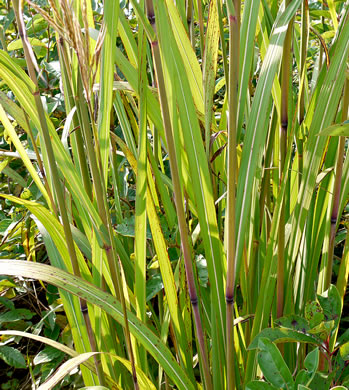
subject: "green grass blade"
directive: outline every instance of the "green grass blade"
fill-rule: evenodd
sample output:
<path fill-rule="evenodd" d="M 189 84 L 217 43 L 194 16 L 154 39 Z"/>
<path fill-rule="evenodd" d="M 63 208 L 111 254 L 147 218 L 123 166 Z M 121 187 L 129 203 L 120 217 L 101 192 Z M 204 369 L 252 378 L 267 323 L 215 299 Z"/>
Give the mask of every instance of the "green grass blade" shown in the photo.
<path fill-rule="evenodd" d="M 237 256 L 236 275 L 239 274 L 246 231 L 249 219 L 249 212 L 251 201 L 252 186 L 256 175 L 258 163 L 266 136 L 267 129 L 266 122 L 269 118 L 268 106 L 270 103 L 270 95 L 274 80 L 282 55 L 282 46 L 286 33 L 288 24 L 294 15 L 300 4 L 300 0 L 294 0 L 286 10 L 281 14 L 276 22 L 265 59 L 262 68 L 260 78 L 258 82 L 246 131 L 246 137 L 244 143 L 238 180 L 236 206 L 236 224 L 237 230 L 236 246 Z"/>
<path fill-rule="evenodd" d="M 100 217 L 97 211 L 94 207 L 85 190 L 80 176 L 75 167 L 70 157 L 67 153 L 51 121 L 46 117 L 48 127 L 53 145 L 56 160 L 60 168 L 61 172 L 64 176 L 69 184 L 71 184 L 71 188 L 76 198 L 80 200 L 84 205 L 93 223 L 101 245 L 104 239 L 108 241 L 106 228 L 102 224 Z M 34 123 L 37 129 L 41 128 L 33 97 L 34 85 L 26 74 L 19 69 L 6 53 L 0 51 L 0 76 L 13 92 L 24 110 Z M 45 166 L 49 166 L 45 162 L 45 148 L 41 148 L 44 160 Z M 50 177 L 49 168 L 46 173 L 50 182 Z M 20 79 L 15 76 L 21 75 Z"/>
<path fill-rule="evenodd" d="M 138 141 L 137 166 L 136 200 L 135 213 L 135 290 L 134 288 L 137 306 L 137 315 L 142 322 L 146 322 L 146 262 L 147 258 L 146 247 L 146 240 L 147 218 L 146 207 L 147 197 L 151 194 L 147 194 L 147 108 L 146 91 L 147 87 L 146 62 L 146 39 L 145 34 L 141 30 L 139 40 L 139 88 L 139 118 Z M 140 358 L 138 365 L 144 369 L 147 364 L 146 355 L 144 350 L 139 350 Z"/>
<path fill-rule="evenodd" d="M 84 353 L 90 351 L 90 345 L 86 327 L 80 304 L 79 299 L 63 290 L 59 288 L 59 292 L 68 321 L 71 328 L 75 348 L 78 353 Z M 33 217 L 34 220 L 43 238 L 50 262 L 53 266 L 66 270 L 66 268 L 61 253 L 63 252 L 57 249 L 59 245 L 63 245 L 63 250 L 65 243 L 57 239 L 50 231 L 52 229 L 47 229 L 37 217 Z M 96 384 L 96 377 L 93 376 L 91 371 L 83 367 L 82 368 L 82 374 L 86 384 Z"/>
<path fill-rule="evenodd" d="M 258 26 L 259 30 L 258 39 L 259 46 L 262 59 L 264 60 L 270 43 L 268 30 L 266 26 L 267 22 L 266 20 L 265 9 L 262 4 L 260 4 L 258 16 Z M 281 117 L 281 89 L 279 81 L 276 75 L 275 77 L 274 82 L 272 89 L 272 93 L 275 105 L 279 118 Z"/>
<path fill-rule="evenodd" d="M 138 75 L 137 71 L 126 58 L 119 48 L 116 48 L 115 61 L 116 65 L 120 68 L 121 72 L 122 72 L 134 91 L 138 94 L 139 89 L 138 82 Z M 166 144 L 163 126 L 160 108 L 159 102 L 153 94 L 151 89 L 148 86 L 147 90 L 148 112 L 149 117 L 152 122 L 156 128 L 158 130 L 163 142 Z"/>
<path fill-rule="evenodd" d="M 209 160 L 209 146 L 211 138 L 211 125 L 213 118 L 213 97 L 214 93 L 217 64 L 219 40 L 219 29 L 218 16 L 217 1 L 210 2 L 208 22 L 206 33 L 206 39 L 204 56 L 203 75 L 204 102 L 205 108 L 205 134 L 206 154 Z"/>
<path fill-rule="evenodd" d="M 143 27 L 146 32 L 147 35 L 150 40 L 153 40 L 154 36 L 154 32 L 145 14 L 145 13 L 138 2 L 135 0 L 131 0 L 131 3 L 134 9 L 137 16 Z"/>
<path fill-rule="evenodd" d="M 47 209 L 38 203 L 26 200 L 9 195 L 2 194 L 1 197 L 5 198 L 13 202 L 24 206 L 33 214 L 38 218 L 48 232 L 63 260 L 62 268 L 72 272 L 72 266 L 70 260 L 65 237 L 62 225 L 58 221 Z M 91 275 L 85 260 L 78 247 L 75 245 L 79 266 L 82 275 L 86 280 L 91 281 Z"/>
<path fill-rule="evenodd" d="M 149 162 L 151 166 L 152 172 L 155 178 L 156 185 L 160 195 L 161 201 L 165 211 L 165 213 L 169 228 L 172 229 L 176 222 L 176 214 L 173 203 L 171 201 L 169 192 L 164 183 L 161 176 L 160 171 L 155 161 L 155 157 L 150 149 L 149 140 L 148 143 L 148 154 Z"/>
<path fill-rule="evenodd" d="M 261 278 L 258 291 L 266 292 L 258 295 L 257 302 L 251 335 L 252 341 L 261 330 L 267 326 L 270 318 L 271 307 L 274 297 L 274 291 L 276 283 L 277 261 L 277 254 L 275 251 L 277 244 L 277 237 L 280 220 L 282 202 L 285 196 L 286 186 L 288 182 L 288 176 L 290 173 L 288 168 L 291 160 L 292 152 L 292 148 L 288 146 L 282 175 L 283 179 L 276 199 L 270 230 L 269 238 L 266 239 L 260 254 L 263 259 L 261 274 Z M 256 354 L 254 351 L 250 351 L 247 356 L 246 370 L 244 379 L 244 383 L 250 382 L 255 374 Z M 294 136 L 295 128 L 293 127 L 289 138 L 292 142 Z"/>
<path fill-rule="evenodd" d="M 16 149 L 20 155 L 23 162 L 31 176 L 47 202 L 50 206 L 51 203 L 45 188 L 35 169 L 28 156 L 16 132 L 8 118 L 0 102 L 0 120 L 3 124 L 10 138 Z"/>
<path fill-rule="evenodd" d="M 217 328 L 215 344 L 218 351 L 223 354 L 225 347 L 224 339 L 225 331 L 224 275 L 224 256 L 222 244 L 218 232 L 214 200 L 209 169 L 204 148 L 190 83 L 187 78 L 185 69 L 178 49 L 174 42 L 174 38 L 168 24 L 166 12 L 163 5 L 159 2 L 159 13 L 157 17 L 161 52 L 167 67 L 173 70 L 172 85 L 174 99 L 173 104 L 178 106 L 178 114 L 174 112 L 174 125 L 180 119 L 179 130 L 183 139 L 186 153 L 184 153 L 184 148 L 179 149 L 182 155 L 181 160 L 186 157 L 189 163 L 190 180 L 195 194 L 192 199 L 195 203 L 198 215 L 208 268 L 212 294 L 212 298 L 215 303 L 214 308 L 216 314 Z M 225 370 L 222 364 L 221 369 Z"/>
<path fill-rule="evenodd" d="M 176 43 L 176 47 L 179 51 L 184 65 L 185 72 L 188 78 L 191 92 L 196 106 L 199 112 L 204 113 L 204 96 L 202 82 L 202 73 L 193 48 L 190 42 L 189 38 L 181 20 L 178 11 L 174 2 L 170 0 L 166 0 L 166 3 Z"/>
<path fill-rule="evenodd" d="M 98 128 L 99 146 L 101 158 L 102 171 L 102 175 L 105 181 L 102 185 L 106 186 L 108 178 L 108 167 L 110 147 L 110 125 L 113 96 L 113 90 L 110 86 L 114 80 L 114 60 L 116 43 L 117 29 L 119 13 L 119 2 L 115 1 L 109 1 L 104 3 L 104 22 L 105 34 L 101 58 L 100 89 L 100 93 L 98 117 L 97 124 Z"/>
<path fill-rule="evenodd" d="M 136 146 L 135 142 L 130 123 L 128 120 L 125 108 L 119 91 L 117 91 L 116 94 L 114 101 L 114 108 L 118 117 L 123 134 L 125 140 L 128 147 L 131 151 L 133 155 L 137 156 L 136 150 Z"/>
<path fill-rule="evenodd" d="M 244 9 L 241 26 L 240 47 L 240 63 L 239 67 L 240 71 L 240 76 L 238 100 L 238 113 L 237 134 L 240 134 L 241 128 L 243 123 L 244 117 L 245 104 L 247 95 L 248 84 L 250 76 L 252 61 L 254 54 L 254 41 L 258 17 L 260 0 L 247 0 L 244 5 Z"/>
<path fill-rule="evenodd" d="M 131 30 L 130 25 L 129 25 L 123 12 L 119 12 L 119 21 L 118 28 L 119 34 L 124 46 L 130 62 L 132 66 L 136 68 L 138 64 L 137 51 L 137 45 L 134 37 Z"/>
<path fill-rule="evenodd" d="M 168 253 L 167 246 L 153 200 L 150 195 L 149 186 L 148 189 L 148 195 L 146 199 L 146 209 L 150 226 L 154 241 L 154 244 L 158 259 L 167 300 L 169 310 L 180 349 L 182 362 L 183 361 L 189 376 L 193 376 L 192 367 L 192 357 L 188 354 L 187 343 L 187 338 L 185 333 L 184 326 L 177 295 L 175 280 Z M 116 140 L 123 151 L 131 166 L 134 172 L 137 174 L 137 162 L 134 156 L 132 155 L 123 141 L 115 136 Z"/>
<path fill-rule="evenodd" d="M 50 338 L 41 336 L 34 334 L 26 332 L 13 330 L 5 330 L 0 332 L 0 336 L 11 336 L 24 337 L 36 341 L 45 345 L 48 345 L 58 350 L 63 352 L 69 356 L 74 357 L 78 356 L 80 352 L 74 351 L 76 350 L 70 348 L 65 345 L 58 342 Z M 122 390 L 110 377 L 106 376 L 106 380 L 107 384 L 111 389 L 116 390 Z M 95 371 L 95 365 L 88 361 L 83 362 L 83 364 L 88 370 L 92 372 Z"/>
<path fill-rule="evenodd" d="M 289 258 L 289 266 L 292 267 L 297 255 L 313 191 L 316 184 L 316 175 L 319 169 L 327 138 L 317 136 L 318 130 L 329 126 L 333 120 L 341 94 L 345 79 L 345 70 L 347 55 L 349 47 L 349 23 L 344 23 L 344 26 L 338 38 L 335 52 L 318 97 L 315 109 L 310 118 L 305 119 L 311 122 L 308 139 L 305 148 L 305 152 L 303 173 L 303 177 L 296 207 L 291 220 L 292 227 L 289 249 L 287 254 Z M 348 12 L 344 21 L 347 20 Z"/>
<path fill-rule="evenodd" d="M 45 281 L 65 290 L 91 303 L 100 307 L 110 315 L 118 322 L 124 326 L 123 312 L 120 303 L 111 295 L 102 291 L 91 284 L 66 272 L 53 267 L 42 264 L 23 261 L 9 260 L 0 260 L 0 266 L 4 274 L 11 276 L 20 276 Z M 167 374 L 173 381 L 179 389 L 188 390 L 194 390 L 195 388 L 185 371 L 180 367 L 169 350 L 154 333 L 153 333 L 141 322 L 137 318 L 133 313 L 127 312 L 130 331 L 133 335 L 162 366 Z"/>

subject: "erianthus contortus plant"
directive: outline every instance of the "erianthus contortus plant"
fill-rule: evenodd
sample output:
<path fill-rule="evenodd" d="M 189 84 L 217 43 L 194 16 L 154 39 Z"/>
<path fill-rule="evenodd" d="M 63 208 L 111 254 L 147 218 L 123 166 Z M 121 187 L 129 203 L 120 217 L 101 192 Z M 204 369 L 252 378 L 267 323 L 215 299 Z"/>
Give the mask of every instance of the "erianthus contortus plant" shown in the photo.
<path fill-rule="evenodd" d="M 31 1 L 12 0 L 16 37 L 3 31 L 0 59 L 0 120 L 8 142 L 27 170 L 27 197 L 2 194 L 12 204 L 26 207 L 46 248 L 50 264 L 12 259 L 0 259 L 0 275 L 33 278 L 57 286 L 74 340 L 74 349 L 30 333 L 0 330 L 0 335 L 31 337 L 60 349 L 70 357 L 41 388 L 52 388 L 79 364 L 85 386 L 102 386 L 112 389 L 216 389 L 317 388 L 319 375 L 327 378 L 328 387 L 338 384 L 331 360 L 338 349 L 342 309 L 349 271 L 349 245 L 346 212 L 349 191 L 348 118 L 349 92 L 348 65 L 349 43 L 349 2 L 232 0 L 141 0 L 117 1 L 63 0 Z M 51 51 L 55 53 L 60 76 L 60 91 L 50 92 L 47 68 L 37 54 L 34 29 L 26 23 L 28 12 L 36 15 L 50 33 Z M 46 96 L 60 93 L 64 113 L 59 124 L 43 102 Z M 310 302 L 317 303 L 323 317 L 314 323 Z M 336 302 L 336 317 L 329 320 L 326 310 Z M 291 375 L 302 370 L 302 382 Z M 273 363 L 278 374 L 269 374 Z"/>

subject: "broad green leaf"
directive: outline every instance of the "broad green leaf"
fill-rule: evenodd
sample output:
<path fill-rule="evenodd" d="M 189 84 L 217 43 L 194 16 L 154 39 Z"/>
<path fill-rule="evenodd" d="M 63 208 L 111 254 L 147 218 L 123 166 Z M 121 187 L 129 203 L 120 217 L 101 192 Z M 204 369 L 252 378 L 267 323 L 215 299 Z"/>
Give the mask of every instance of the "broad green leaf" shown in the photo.
<path fill-rule="evenodd" d="M 340 124 L 333 125 L 322 130 L 317 134 L 320 136 L 349 136 L 349 121 L 346 121 Z"/>
<path fill-rule="evenodd" d="M 29 22 L 26 27 L 27 29 L 27 33 L 29 36 L 33 34 L 36 34 L 43 30 L 47 29 L 48 25 L 47 21 L 39 14 L 35 14 L 31 19 L 30 17 Z"/>
<path fill-rule="evenodd" d="M 343 360 L 349 360 L 349 342 L 348 342 L 344 344 L 340 347 L 340 354 Z"/>
<path fill-rule="evenodd" d="M 309 325 L 306 319 L 302 317 L 297 315 L 292 314 L 276 319 L 274 322 L 274 324 L 283 328 L 286 328 L 295 330 L 303 332 L 303 333 L 309 330 Z"/>
<path fill-rule="evenodd" d="M 122 222 L 116 226 L 116 232 L 121 235 L 123 236 L 130 237 L 135 237 L 135 217 L 133 214 L 132 216 L 128 218 L 124 218 Z M 148 239 L 152 239 L 151 231 L 150 231 L 148 227 L 146 234 L 146 238 Z"/>
<path fill-rule="evenodd" d="M 0 223 L 0 235 L 4 235 L 7 230 L 11 225 L 14 222 L 10 219 L 2 219 Z"/>
<path fill-rule="evenodd" d="M 317 335 L 323 340 L 326 341 L 331 332 L 334 327 L 334 321 L 323 321 L 318 325 L 309 330 L 308 333 L 312 334 Z"/>
<path fill-rule="evenodd" d="M 12 347 L 5 345 L 1 345 L 0 348 L 0 359 L 4 360 L 6 363 L 12 367 L 19 368 L 26 368 L 26 363 L 24 358 L 22 354 L 16 349 Z"/>
<path fill-rule="evenodd" d="M 330 285 L 329 289 L 322 294 L 317 296 L 323 310 L 324 316 L 327 321 L 334 321 L 334 328 L 338 325 L 342 312 L 342 304 L 340 296 L 336 286 Z"/>
<path fill-rule="evenodd" d="M 27 309 L 14 309 L 0 314 L 0 324 L 8 322 L 12 322 L 22 320 L 29 320 L 36 314 Z"/>
<path fill-rule="evenodd" d="M 305 386 L 309 383 L 310 383 L 315 373 L 311 373 L 303 369 L 298 372 L 296 377 L 295 380 L 295 388 L 298 389 L 300 385 L 301 386 Z"/>
<path fill-rule="evenodd" d="M 258 362 L 265 378 L 273 385 L 278 388 L 287 389 L 292 389 L 294 385 L 291 373 L 288 368 L 278 348 L 269 340 L 265 338 L 260 338 L 258 343 L 258 347 L 260 351 L 258 354 Z"/>
<path fill-rule="evenodd" d="M 276 389 L 278 388 L 266 382 L 260 381 L 255 380 L 257 381 L 252 381 L 247 384 L 245 388 L 245 390 L 269 390 Z"/>
<path fill-rule="evenodd" d="M 13 302 L 9 299 L 5 297 L 1 296 L 0 297 L 0 304 L 7 308 L 8 309 L 12 310 L 15 309 L 15 306 Z M 17 286 L 14 283 L 13 282 L 13 287 Z M 7 281 L 10 283 L 12 282 Z M 1 283 L 0 285 L 1 287 Z"/>
<path fill-rule="evenodd" d="M 296 388 L 301 385 L 305 387 L 310 385 L 312 381 L 316 374 L 318 368 L 319 362 L 319 348 L 316 348 L 308 354 L 305 359 L 304 364 L 306 370 L 303 369 L 299 371 L 297 375 L 295 380 L 295 384 Z"/>
<path fill-rule="evenodd" d="M 24 261 L 8 260 L 0 260 L 0 264 L 3 274 L 17 276 L 27 277 L 45 281 L 65 290 L 86 300 L 92 304 L 98 305 L 122 325 L 124 325 L 123 312 L 120 303 L 111 295 L 97 288 L 91 284 L 66 272 L 53 267 L 42 264 Z M 180 389 L 194 390 L 195 387 L 184 370 L 180 367 L 171 353 L 158 337 L 147 328 L 146 325 L 139 321 L 133 313 L 128 312 L 129 329 L 132 334 L 162 366 L 167 374 Z"/>
<path fill-rule="evenodd" d="M 23 47 L 22 39 L 17 39 L 19 40 L 15 40 L 8 44 L 7 49 L 10 51 L 20 49 L 24 48 Z M 43 42 L 43 41 L 36 38 L 29 37 L 28 39 L 32 47 L 33 46 L 41 46 L 46 48 L 47 46 L 47 44 Z"/>
<path fill-rule="evenodd" d="M 314 350 L 309 353 L 306 357 L 304 361 L 304 366 L 309 372 L 313 373 L 317 370 L 319 362 L 319 348 L 315 348 Z"/>
<path fill-rule="evenodd" d="M 148 301 L 156 296 L 164 287 L 164 285 L 162 279 L 161 274 L 156 274 L 151 277 L 147 279 L 146 286 L 146 301 Z"/>
<path fill-rule="evenodd" d="M 63 352 L 55 348 L 50 346 L 47 346 L 37 354 L 32 362 L 36 365 L 52 361 L 53 360 L 61 358 L 64 355 Z"/>
<path fill-rule="evenodd" d="M 298 342 L 316 344 L 316 345 L 320 344 L 320 341 L 314 337 L 295 330 L 278 328 L 266 328 L 261 331 L 251 343 L 248 348 L 250 350 L 258 348 L 258 343 L 260 338 L 267 338 L 271 341 L 276 342 Z"/>
<path fill-rule="evenodd" d="M 311 386 L 312 389 L 321 390 L 329 390 L 331 386 L 331 382 L 332 378 L 328 375 L 320 372 L 317 372 L 315 375 L 313 380 Z"/>
<path fill-rule="evenodd" d="M 305 317 L 308 322 L 311 329 L 319 325 L 324 319 L 323 309 L 318 301 L 311 301 L 306 304 L 305 311 Z"/>

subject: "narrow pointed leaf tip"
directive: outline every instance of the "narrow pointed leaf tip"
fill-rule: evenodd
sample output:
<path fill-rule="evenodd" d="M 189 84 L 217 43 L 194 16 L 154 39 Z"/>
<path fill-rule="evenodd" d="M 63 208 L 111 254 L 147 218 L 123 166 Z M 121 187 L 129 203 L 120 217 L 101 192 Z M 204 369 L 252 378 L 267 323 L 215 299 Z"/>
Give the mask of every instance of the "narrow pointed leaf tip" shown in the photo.
<path fill-rule="evenodd" d="M 318 136 L 349 136 L 349 120 L 346 120 L 346 121 L 340 124 L 336 124 L 326 128 L 322 130 L 318 133 Z"/>

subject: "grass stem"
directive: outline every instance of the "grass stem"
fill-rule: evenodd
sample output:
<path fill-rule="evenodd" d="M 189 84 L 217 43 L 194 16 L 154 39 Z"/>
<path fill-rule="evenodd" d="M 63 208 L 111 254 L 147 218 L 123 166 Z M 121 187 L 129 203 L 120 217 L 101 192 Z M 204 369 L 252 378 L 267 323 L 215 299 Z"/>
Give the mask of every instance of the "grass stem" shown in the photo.
<path fill-rule="evenodd" d="M 241 5 L 239 0 L 234 0 L 234 4 L 229 10 L 229 74 L 228 97 L 229 112 L 228 125 L 228 163 L 227 167 L 228 173 L 227 196 L 226 235 L 227 265 L 226 304 L 227 313 L 226 318 L 227 350 L 226 348 L 227 372 L 227 389 L 231 390 L 235 389 L 235 385 L 234 332 L 234 306 L 235 270 L 235 259 L 236 245 L 235 238 L 236 234 L 235 229 L 235 211 L 236 177 L 237 160 L 236 147 L 238 94 L 239 68 L 240 32 L 240 9 Z"/>
<path fill-rule="evenodd" d="M 35 58 L 34 53 L 31 47 L 26 34 L 20 0 L 14 0 L 13 3 L 20 36 L 22 41 L 29 74 L 35 86 L 34 98 L 39 117 L 45 147 L 48 159 L 50 172 L 58 204 L 58 207 L 61 218 L 68 250 L 70 257 L 74 275 L 81 276 L 78 262 L 66 207 L 62 185 L 60 180 L 53 149 L 46 120 L 46 116 L 41 99 L 35 68 Z M 90 341 L 91 350 L 95 352 L 95 341 L 94 336 L 88 316 L 86 302 L 80 298 L 80 304 Z M 96 370 L 100 384 L 104 385 L 104 379 L 101 367 L 96 357 L 95 362 Z"/>
<path fill-rule="evenodd" d="M 178 223 L 181 239 L 181 246 L 183 253 L 189 293 L 191 303 L 196 327 L 196 334 L 198 342 L 200 356 L 200 360 L 202 364 L 202 370 L 204 374 L 205 384 L 207 390 L 212 390 L 211 377 L 206 349 L 205 341 L 200 314 L 199 307 L 198 297 L 196 289 L 189 239 L 189 235 L 186 223 L 185 213 L 183 203 L 183 197 L 180 183 L 178 167 L 173 137 L 167 97 L 166 97 L 164 77 L 161 62 L 159 46 L 159 42 L 155 40 L 151 42 L 154 60 L 154 64 L 159 92 L 160 104 L 162 112 L 165 131 L 165 135 L 168 147 L 168 152 L 174 192 L 175 203 L 178 219 Z M 148 20 L 152 25 L 154 32 L 156 31 L 154 13 L 152 1 L 147 1 L 147 12 Z"/>

